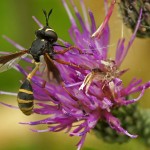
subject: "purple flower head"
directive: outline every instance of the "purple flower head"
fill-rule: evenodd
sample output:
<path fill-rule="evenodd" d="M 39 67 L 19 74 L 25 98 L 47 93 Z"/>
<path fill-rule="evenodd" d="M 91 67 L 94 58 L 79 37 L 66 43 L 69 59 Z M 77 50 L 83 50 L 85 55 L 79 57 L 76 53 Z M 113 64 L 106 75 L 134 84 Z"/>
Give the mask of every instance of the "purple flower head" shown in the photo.
<path fill-rule="evenodd" d="M 64 60 L 59 63 L 55 62 L 61 74 L 63 81 L 63 85 L 58 85 L 53 82 L 47 82 L 45 78 L 46 71 L 44 61 L 41 60 L 41 65 L 40 69 L 32 79 L 32 85 L 35 99 L 35 104 L 34 113 L 45 116 L 45 119 L 21 124 L 36 125 L 44 124 L 47 125 L 47 129 L 41 130 L 32 130 L 36 132 L 58 132 L 64 130 L 69 133 L 70 136 L 80 136 L 81 138 L 77 146 L 80 150 L 85 140 L 87 133 L 91 131 L 96 125 L 99 120 L 104 120 L 109 124 L 111 128 L 122 134 L 124 134 L 132 138 L 138 137 L 136 135 L 132 135 L 121 126 L 121 122 L 116 117 L 112 115 L 111 111 L 117 107 L 131 104 L 136 102 L 143 96 L 145 89 L 149 88 L 150 82 L 141 85 L 141 80 L 133 79 L 125 88 L 120 77 L 129 69 L 120 70 L 120 67 L 135 37 L 136 32 L 139 26 L 142 13 L 142 9 L 134 33 L 129 41 L 127 46 L 125 46 L 125 39 L 119 39 L 116 49 L 116 57 L 112 59 L 108 57 L 108 49 L 110 33 L 108 23 L 116 1 L 113 1 L 109 9 L 107 9 L 107 3 L 105 0 L 106 11 L 107 13 L 104 21 L 97 31 L 93 14 L 89 9 L 87 13 L 83 1 L 83 0 L 80 1 L 83 12 L 83 18 L 74 4 L 72 0 L 71 1 L 76 16 L 81 26 L 82 30 L 80 31 L 72 14 L 65 0 L 63 0 L 63 4 L 68 14 L 71 23 L 71 27 L 69 30 L 70 37 L 74 43 L 74 45 L 80 49 L 82 53 L 78 50 L 76 48 L 63 54 L 56 55 L 54 58 Z M 31 68 L 24 70 L 18 63 L 14 68 L 26 76 Z M 137 92 L 139 93 L 139 97 L 128 100 L 127 97 L 132 94 Z M 6 37 L 6 39 L 19 49 L 23 48 Z M 59 39 L 59 42 L 63 43 L 67 47 L 72 45 L 60 39 Z M 31 59 L 27 57 L 23 57 L 22 59 L 29 63 L 32 63 Z M 55 46 L 55 51 L 60 51 L 64 48 Z M 42 24 L 34 17 L 34 19 L 41 28 Z M 62 62 L 68 62 L 68 65 Z M 89 21 L 87 18 L 89 14 Z"/>

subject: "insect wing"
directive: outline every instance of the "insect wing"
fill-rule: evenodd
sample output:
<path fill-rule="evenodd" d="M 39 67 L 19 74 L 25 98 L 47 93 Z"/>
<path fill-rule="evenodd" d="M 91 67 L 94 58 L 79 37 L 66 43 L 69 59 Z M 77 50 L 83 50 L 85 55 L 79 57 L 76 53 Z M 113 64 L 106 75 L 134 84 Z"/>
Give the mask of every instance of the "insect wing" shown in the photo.
<path fill-rule="evenodd" d="M 11 54 L 10 55 L 0 56 L 0 72 L 3 72 L 13 67 L 20 61 L 21 57 L 22 55 L 22 57 L 26 57 L 27 55 L 26 52 L 27 54 L 28 50 L 25 50 L 17 53 Z M 26 55 L 24 55 L 25 53 Z"/>
<path fill-rule="evenodd" d="M 42 75 L 45 73 L 46 67 L 47 66 L 45 60 L 44 61 L 44 57 L 43 54 L 40 58 L 40 62 L 39 71 Z"/>
<path fill-rule="evenodd" d="M 58 81 L 56 82 L 60 84 L 62 82 L 62 78 L 60 74 L 60 72 L 56 66 L 53 61 L 50 57 L 48 53 L 47 52 L 44 56 L 44 59 L 46 63 L 47 67 L 47 76 L 49 81 L 53 80 L 51 81 L 55 80 Z"/>

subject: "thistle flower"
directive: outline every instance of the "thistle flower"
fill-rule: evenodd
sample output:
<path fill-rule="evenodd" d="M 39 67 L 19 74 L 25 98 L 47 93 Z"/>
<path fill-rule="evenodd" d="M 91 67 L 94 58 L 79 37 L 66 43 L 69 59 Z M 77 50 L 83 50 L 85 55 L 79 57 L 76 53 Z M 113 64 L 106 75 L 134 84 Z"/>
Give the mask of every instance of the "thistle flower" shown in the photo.
<path fill-rule="evenodd" d="M 143 96 L 145 90 L 150 87 L 150 82 L 142 84 L 142 80 L 132 79 L 128 86 L 124 87 L 123 82 L 120 77 L 128 71 L 128 69 L 120 70 L 120 67 L 134 39 L 140 24 L 142 12 L 141 8 L 137 24 L 134 33 L 129 41 L 127 46 L 125 46 L 125 39 L 119 39 L 116 49 L 116 57 L 112 59 L 108 57 L 108 50 L 110 33 L 108 23 L 116 1 L 112 1 L 109 11 L 107 8 L 107 3 L 105 0 L 106 11 L 107 13 L 104 21 L 101 26 L 97 31 L 93 14 L 90 10 L 88 11 L 90 22 L 89 22 L 83 1 L 80 0 L 84 16 L 83 19 L 81 16 L 77 8 L 71 0 L 75 13 L 83 31 L 80 31 L 72 14 L 65 0 L 63 0 L 63 4 L 68 14 L 71 24 L 71 28 L 69 29 L 70 37 L 76 46 L 80 48 L 83 53 L 79 53 L 78 51 L 70 51 L 62 55 L 57 55 L 56 58 L 69 62 L 68 65 L 65 65 L 57 63 L 56 64 L 59 69 L 64 83 L 62 87 L 51 82 L 47 82 L 44 78 L 45 72 L 37 72 L 35 76 L 31 78 L 35 101 L 34 113 L 36 114 L 45 116 L 45 119 L 21 124 L 33 125 L 38 125 L 43 124 L 49 126 L 43 130 L 32 130 L 36 132 L 58 132 L 64 130 L 71 136 L 77 136 L 82 137 L 77 145 L 78 149 L 81 149 L 86 137 L 87 133 L 96 127 L 100 120 L 106 122 L 111 128 L 117 132 L 128 136 L 135 139 L 138 136 L 133 133 L 129 133 L 126 129 L 122 127 L 121 122 L 112 112 L 117 108 L 124 106 L 127 106 L 136 102 Z M 29 71 L 24 69 L 18 64 L 14 68 L 26 77 Z M 126 99 L 127 96 L 134 94 L 135 93 L 139 93 L 138 98 Z M 5 38 L 19 49 L 23 48 L 8 38 Z M 66 46 L 72 45 L 60 39 L 58 40 Z M 31 58 L 21 58 L 29 63 L 32 62 Z M 42 24 L 34 17 L 34 19 L 41 28 Z M 55 47 L 58 51 L 62 49 L 61 47 Z M 44 69 L 44 62 L 41 61 L 41 65 Z"/>
<path fill-rule="evenodd" d="M 123 20 L 126 26 L 130 28 L 133 32 L 136 25 L 140 11 L 141 7 L 143 10 L 142 16 L 141 23 L 137 32 L 136 36 L 139 37 L 145 38 L 146 37 L 150 37 L 150 1 L 148 0 L 120 0 L 119 7 L 120 5 L 120 11 L 123 18 Z"/>

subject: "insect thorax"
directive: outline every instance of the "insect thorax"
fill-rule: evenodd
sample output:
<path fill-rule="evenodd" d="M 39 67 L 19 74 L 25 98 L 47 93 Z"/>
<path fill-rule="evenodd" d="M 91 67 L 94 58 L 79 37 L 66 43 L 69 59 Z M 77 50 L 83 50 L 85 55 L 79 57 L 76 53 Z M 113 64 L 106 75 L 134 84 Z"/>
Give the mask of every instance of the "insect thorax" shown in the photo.
<path fill-rule="evenodd" d="M 46 54 L 44 53 L 49 53 L 49 54 L 53 53 L 53 48 L 51 44 L 46 41 L 47 40 L 37 38 L 37 39 L 34 40 L 29 51 L 29 52 L 33 57 L 36 62 L 39 62 L 40 60 L 40 56 Z"/>

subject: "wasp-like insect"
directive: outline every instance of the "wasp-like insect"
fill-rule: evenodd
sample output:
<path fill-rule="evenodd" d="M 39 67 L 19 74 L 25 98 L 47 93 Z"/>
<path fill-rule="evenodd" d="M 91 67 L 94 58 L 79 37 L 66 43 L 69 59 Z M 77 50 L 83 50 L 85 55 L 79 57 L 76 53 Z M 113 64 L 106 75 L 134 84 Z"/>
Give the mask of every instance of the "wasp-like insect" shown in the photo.
<path fill-rule="evenodd" d="M 33 58 L 35 63 L 35 67 L 27 76 L 25 80 L 21 86 L 19 90 L 17 99 L 19 108 L 25 115 L 29 115 L 32 114 L 34 104 L 34 100 L 33 91 L 30 81 L 31 79 L 39 68 L 40 62 L 40 56 L 44 55 L 43 56 L 47 66 L 47 69 L 48 79 L 51 73 L 52 75 L 54 80 L 56 80 L 59 84 L 62 83 L 62 78 L 60 74 L 60 72 L 54 63 L 54 59 L 57 62 L 68 65 L 73 65 L 71 66 L 80 67 L 70 63 L 59 59 L 55 59 L 53 55 L 59 54 L 63 54 L 68 51 L 74 48 L 80 52 L 82 51 L 75 46 L 71 46 L 62 50 L 58 52 L 54 51 L 54 46 L 61 46 L 61 45 L 54 44 L 57 41 L 58 37 L 56 32 L 49 26 L 48 21 L 50 16 L 52 12 L 52 8 L 48 13 L 44 10 L 43 10 L 46 20 L 46 26 L 43 26 L 45 27 L 39 29 L 35 32 L 36 38 L 33 42 L 31 46 L 28 50 L 23 50 L 19 52 L 11 54 L 4 56 L 0 56 L 0 72 L 1 72 L 5 71 L 14 66 L 14 65 L 22 56 L 26 54 L 30 54 Z M 66 47 L 64 46 L 62 46 L 62 47 Z"/>

